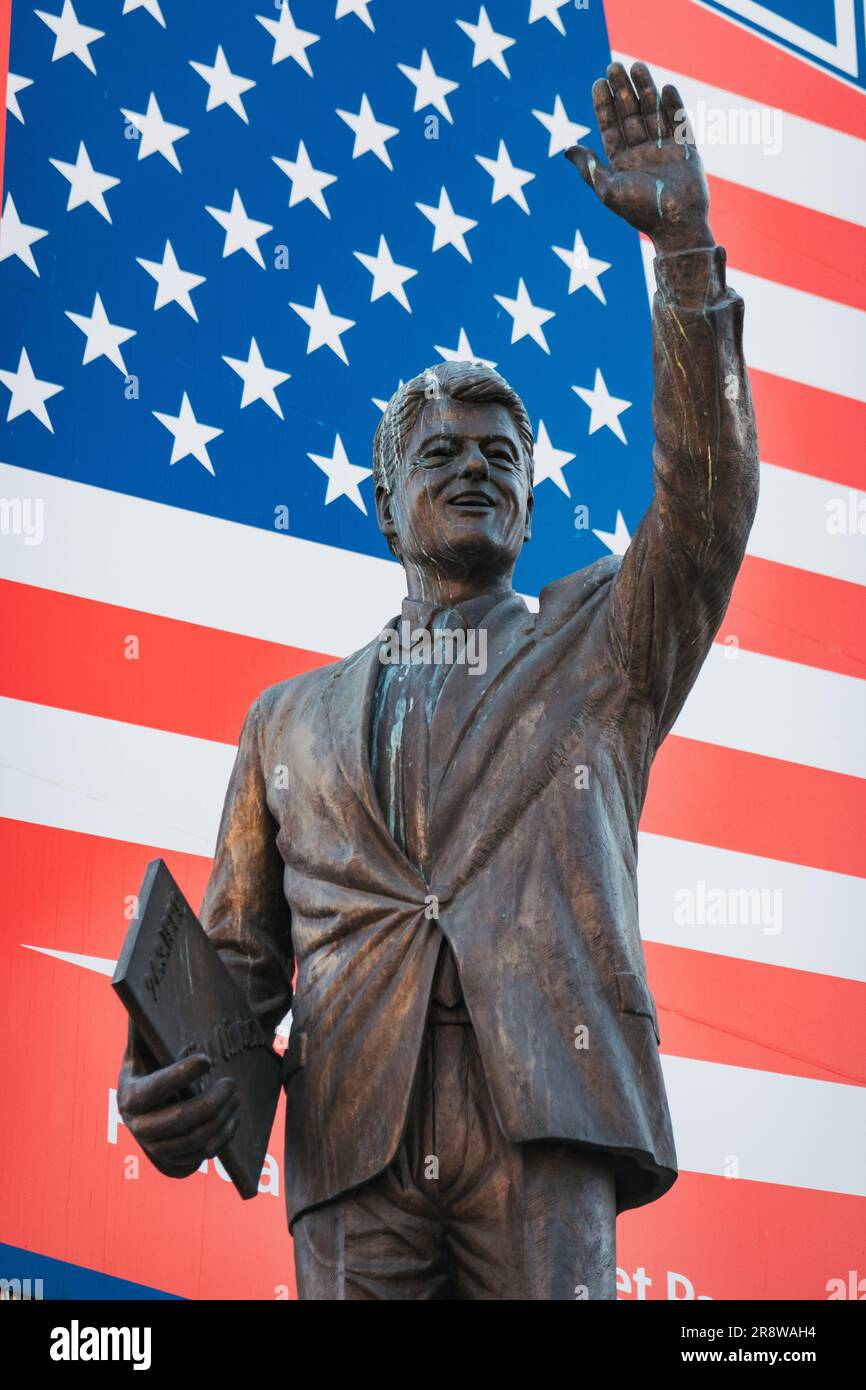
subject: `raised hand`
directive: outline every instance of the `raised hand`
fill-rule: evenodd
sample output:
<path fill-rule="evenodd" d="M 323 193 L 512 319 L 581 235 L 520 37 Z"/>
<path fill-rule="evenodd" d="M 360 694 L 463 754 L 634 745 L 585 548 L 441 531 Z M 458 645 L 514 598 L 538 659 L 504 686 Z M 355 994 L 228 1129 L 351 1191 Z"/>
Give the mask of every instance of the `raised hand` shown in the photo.
<path fill-rule="evenodd" d="M 623 65 L 615 62 L 607 68 L 607 76 L 593 83 L 593 104 L 609 164 L 604 165 L 593 150 L 584 144 L 571 147 L 565 153 L 603 204 L 639 230 L 649 235 L 660 253 L 715 245 L 708 223 L 709 193 L 702 165 L 680 94 L 674 86 L 665 85 L 660 96 L 648 67 L 640 61 L 631 66 L 631 81 Z"/>

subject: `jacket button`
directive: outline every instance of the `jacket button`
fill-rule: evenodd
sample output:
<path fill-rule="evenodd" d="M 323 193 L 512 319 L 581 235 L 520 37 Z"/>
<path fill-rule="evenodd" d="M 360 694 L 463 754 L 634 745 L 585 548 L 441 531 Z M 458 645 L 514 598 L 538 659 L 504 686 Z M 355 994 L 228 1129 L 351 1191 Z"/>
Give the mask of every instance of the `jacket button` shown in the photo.
<path fill-rule="evenodd" d="M 448 902 L 453 897 L 453 887 L 448 883 L 434 883 L 430 889 L 430 895 L 435 897 L 440 905 Z"/>

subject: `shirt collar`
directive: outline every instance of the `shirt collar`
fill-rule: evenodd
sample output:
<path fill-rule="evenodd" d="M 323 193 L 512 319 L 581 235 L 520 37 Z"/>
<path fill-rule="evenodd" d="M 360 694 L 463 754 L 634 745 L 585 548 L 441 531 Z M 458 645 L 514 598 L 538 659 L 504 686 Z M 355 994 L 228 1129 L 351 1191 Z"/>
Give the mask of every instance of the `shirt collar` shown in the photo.
<path fill-rule="evenodd" d="M 460 613 L 467 627 L 477 626 L 495 606 L 504 600 L 514 596 L 513 590 L 484 594 L 451 605 L 409 598 L 403 598 L 401 616 L 416 627 L 429 628 L 436 615 L 448 608 L 454 608 Z"/>

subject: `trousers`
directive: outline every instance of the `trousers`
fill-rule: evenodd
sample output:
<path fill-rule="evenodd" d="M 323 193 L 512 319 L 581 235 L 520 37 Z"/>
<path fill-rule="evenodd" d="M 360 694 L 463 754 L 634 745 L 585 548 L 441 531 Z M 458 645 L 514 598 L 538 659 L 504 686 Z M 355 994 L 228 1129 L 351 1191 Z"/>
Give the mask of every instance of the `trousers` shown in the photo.
<path fill-rule="evenodd" d="M 425 1034 L 403 1138 L 390 1167 L 370 1181 L 302 1214 L 292 1226 L 299 1299 L 306 1300 L 558 1300 L 615 1298 L 615 1182 L 612 1162 L 604 1155 L 561 1141 L 510 1142 L 503 1134 L 492 1105 L 472 1024 L 430 1021 Z"/>

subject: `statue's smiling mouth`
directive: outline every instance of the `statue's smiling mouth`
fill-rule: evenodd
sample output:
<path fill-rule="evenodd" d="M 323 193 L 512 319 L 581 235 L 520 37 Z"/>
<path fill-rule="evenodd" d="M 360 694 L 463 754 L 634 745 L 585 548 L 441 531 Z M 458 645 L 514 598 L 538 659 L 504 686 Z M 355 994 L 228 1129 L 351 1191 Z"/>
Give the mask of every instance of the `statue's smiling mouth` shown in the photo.
<path fill-rule="evenodd" d="M 469 510 L 486 510 L 495 508 L 496 504 L 495 500 L 485 493 L 479 490 L 465 490 L 448 499 L 449 505 Z"/>

